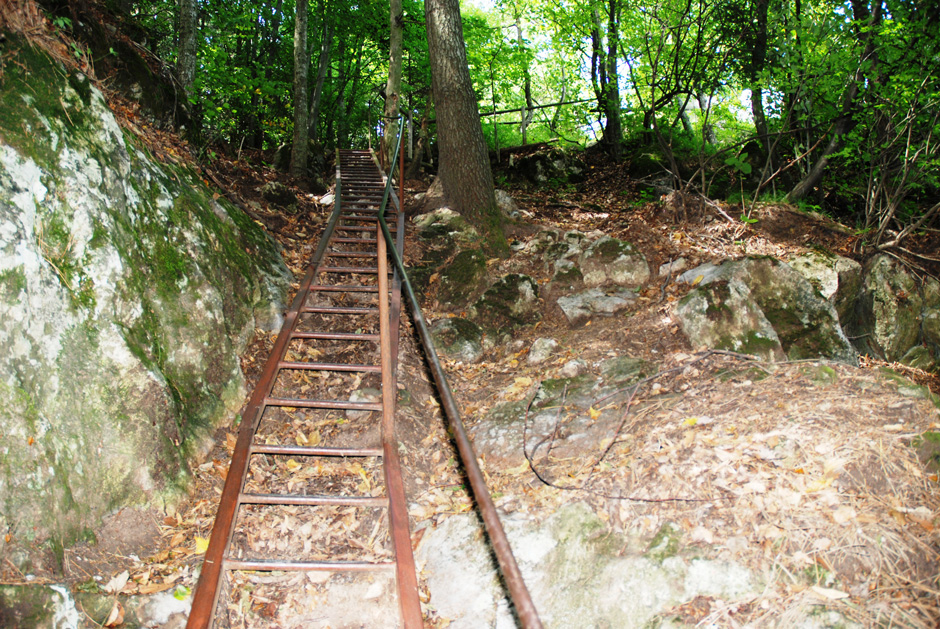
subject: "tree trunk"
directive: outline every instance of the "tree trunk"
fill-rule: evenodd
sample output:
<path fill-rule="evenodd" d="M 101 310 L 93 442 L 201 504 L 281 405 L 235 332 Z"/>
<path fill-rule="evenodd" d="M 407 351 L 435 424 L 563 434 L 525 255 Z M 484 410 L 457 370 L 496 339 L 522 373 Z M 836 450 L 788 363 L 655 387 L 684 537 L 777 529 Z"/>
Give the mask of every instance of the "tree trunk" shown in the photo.
<path fill-rule="evenodd" d="M 526 131 L 534 116 L 534 112 L 531 85 L 531 78 L 529 69 L 528 60 L 525 60 L 523 65 L 524 91 L 526 106 L 525 110 L 521 118 L 521 128 L 523 141 L 525 145 Z M 525 47 L 521 22 L 521 15 L 518 10 L 514 5 L 514 12 L 515 26 L 517 33 L 517 45 L 522 51 Z"/>
<path fill-rule="evenodd" d="M 507 254 L 508 247 L 495 197 L 487 147 L 484 140 L 477 103 L 469 73 L 458 0 L 425 0 L 428 46 L 439 140 L 439 175 L 449 204 L 480 230 L 490 251 Z"/>
<path fill-rule="evenodd" d="M 609 9 L 607 36 L 608 40 L 607 65 L 607 83 L 606 96 L 604 105 L 607 118 L 607 126 L 605 127 L 604 138 L 608 153 L 613 159 L 620 160 L 622 153 L 622 130 L 620 112 L 619 80 L 617 67 L 619 56 L 619 15 L 620 11 L 619 0 L 609 0 L 608 11 Z"/>
<path fill-rule="evenodd" d="M 714 125 L 709 120 L 710 117 L 709 112 L 711 97 L 700 92 L 696 95 L 700 110 L 702 119 L 704 140 L 711 145 L 717 144 L 717 138 L 714 129 Z"/>
<path fill-rule="evenodd" d="M 196 40 L 197 20 L 197 9 L 196 0 L 180 0 L 179 33 L 177 68 L 177 77 L 187 99 L 191 96 L 193 82 L 195 74 L 197 44 Z"/>
<path fill-rule="evenodd" d="M 297 178 L 303 177 L 306 173 L 308 153 L 308 112 L 307 105 L 309 56 L 307 50 L 308 20 L 308 0 L 296 0 L 294 43 L 294 115 L 293 144 L 291 153 L 290 174 Z"/>
<path fill-rule="evenodd" d="M 771 141 L 768 135 L 768 128 L 763 103 L 763 94 L 760 75 L 765 66 L 768 41 L 767 28 L 769 0 L 756 0 L 755 5 L 756 15 L 754 37 L 749 68 L 751 96 L 750 102 L 755 131 L 764 150 L 765 157 L 769 167 L 765 170 L 772 171 L 775 160 Z"/>
<path fill-rule="evenodd" d="M 552 133 L 556 133 L 563 105 L 561 103 L 565 103 L 567 96 L 567 84 L 564 64 L 560 67 L 561 73 L 561 94 L 559 100 L 559 104 L 555 109 L 549 126 Z"/>
<path fill-rule="evenodd" d="M 831 157 L 843 147 L 845 136 L 855 127 L 854 112 L 854 104 L 865 78 L 864 68 L 865 62 L 871 59 L 875 49 L 875 43 L 871 33 L 880 24 L 882 16 L 882 0 L 876 0 L 872 11 L 869 14 L 868 7 L 860 0 L 852 0 L 854 19 L 860 25 L 859 38 L 862 45 L 861 57 L 854 74 L 849 80 L 843 99 L 840 116 L 836 120 L 832 128 L 832 137 L 823 152 L 814 164 L 807 175 L 789 192 L 785 200 L 791 204 L 806 197 L 820 182 Z"/>
<path fill-rule="evenodd" d="M 333 24 L 326 24 L 321 43 L 318 65 L 318 71 L 316 81 L 311 99 L 309 122 L 309 137 L 313 140 L 318 140 L 318 127 L 320 110 L 324 85 L 328 70 L 333 41 L 334 29 Z M 326 16 L 324 12 L 324 21 L 326 20 Z"/>
<path fill-rule="evenodd" d="M 422 156 L 428 141 L 428 133 L 429 119 L 430 103 L 428 103 L 419 125 L 418 141 L 414 151 L 413 156 L 406 170 L 405 179 L 414 179 L 418 177 L 421 167 Z"/>
<path fill-rule="evenodd" d="M 384 123 L 384 132 L 380 156 L 381 162 L 385 168 L 389 169 L 398 133 L 398 119 L 400 107 L 400 96 L 402 73 L 402 57 L 403 17 L 402 0 L 390 0 L 390 50 L 388 79 L 385 92 Z"/>
<path fill-rule="evenodd" d="M 338 46 L 337 55 L 340 61 L 340 66 L 337 77 L 337 88 L 339 91 L 336 107 L 333 113 L 335 119 L 336 133 L 336 148 L 348 148 L 347 143 L 345 119 L 346 102 L 345 98 L 347 77 L 346 66 L 346 53 L 347 47 L 345 38 L 340 36 Z"/>

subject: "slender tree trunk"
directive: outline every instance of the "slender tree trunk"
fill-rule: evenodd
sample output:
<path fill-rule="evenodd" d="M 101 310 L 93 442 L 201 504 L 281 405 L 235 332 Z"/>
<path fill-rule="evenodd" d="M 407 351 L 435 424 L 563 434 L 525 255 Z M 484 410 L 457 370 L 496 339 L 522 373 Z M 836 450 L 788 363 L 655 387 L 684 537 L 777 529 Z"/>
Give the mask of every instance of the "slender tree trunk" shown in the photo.
<path fill-rule="evenodd" d="M 468 68 L 458 0 L 425 0 L 428 45 L 439 140 L 439 173 L 446 198 L 453 209 L 462 214 L 481 231 L 489 250 L 505 254 L 509 250 L 495 198 L 493 180 L 476 100 Z"/>
<path fill-rule="evenodd" d="M 882 0 L 875 0 L 873 10 L 869 13 L 867 5 L 861 0 L 852 0 L 854 17 L 859 26 L 859 38 L 862 45 L 862 53 L 854 75 L 850 78 L 844 94 L 840 116 L 836 120 L 831 131 L 831 139 L 824 150 L 805 177 L 787 194 L 786 201 L 792 203 L 806 197 L 820 182 L 833 154 L 837 153 L 844 145 L 845 136 L 853 129 L 856 123 L 854 117 L 854 104 L 865 78 L 864 64 L 871 59 L 875 49 L 875 42 L 871 32 L 881 23 L 882 13 Z M 870 29 L 861 28 L 868 25 Z"/>
<path fill-rule="evenodd" d="M 336 143 L 337 148 L 347 148 L 347 143 L 345 119 L 346 102 L 345 98 L 346 92 L 347 75 L 346 68 L 346 52 L 347 48 L 345 38 L 340 37 L 338 45 L 337 54 L 340 61 L 340 66 L 337 78 L 337 88 L 339 92 L 336 107 L 334 112 L 336 131 Z"/>
<path fill-rule="evenodd" d="M 428 131 L 429 121 L 430 103 L 428 103 L 419 125 L 418 141 L 414 151 L 413 157 L 406 170 L 405 179 L 413 179 L 417 177 L 420 172 L 422 157 L 428 142 Z"/>
<path fill-rule="evenodd" d="M 696 96 L 699 106 L 702 118 L 703 130 L 703 137 L 708 144 L 713 145 L 717 144 L 717 138 L 714 129 L 714 125 L 709 120 L 709 110 L 711 97 L 699 92 Z"/>
<path fill-rule="evenodd" d="M 323 90 L 329 66 L 334 34 L 334 28 L 332 24 L 326 24 L 321 43 L 318 65 L 318 71 L 315 85 L 311 99 L 309 122 L 309 137 L 313 140 L 318 140 L 318 133 L 317 133 Z M 324 13 L 324 21 L 327 17 Z"/>
<path fill-rule="evenodd" d="M 308 155 L 308 71 L 310 59 L 307 50 L 308 22 L 308 0 L 296 0 L 294 43 L 294 116 L 293 143 L 291 155 L 290 172 L 292 176 L 299 178 L 304 176 L 306 171 Z"/>
<path fill-rule="evenodd" d="M 192 94 L 192 85 L 195 75 L 197 44 L 196 40 L 197 22 L 197 9 L 196 0 L 180 0 L 179 31 L 177 69 L 177 77 L 186 97 L 189 98 Z"/>
<path fill-rule="evenodd" d="M 390 0 L 390 47 L 389 70 L 385 93 L 384 122 L 384 134 L 380 153 L 382 165 L 387 168 L 394 152 L 394 148 L 398 133 L 398 120 L 400 105 L 400 96 L 402 73 L 402 57 L 403 17 L 402 0 Z"/>
<path fill-rule="evenodd" d="M 749 69 L 749 73 L 751 96 L 750 101 L 753 120 L 758 140 L 763 148 L 766 159 L 769 166 L 766 170 L 772 171 L 774 162 L 772 143 L 768 135 L 768 127 L 764 110 L 761 80 L 761 73 L 765 67 L 767 48 L 767 28 L 769 0 L 755 0 L 755 25 L 754 38 Z"/>
<path fill-rule="evenodd" d="M 605 103 L 607 88 L 607 80 L 605 56 L 601 31 L 601 22 L 599 13 L 596 9 L 592 11 L 592 22 L 591 39 L 592 47 L 591 70 L 591 79 L 593 91 L 598 102 L 598 110 L 603 115 L 606 110 Z"/>
<path fill-rule="evenodd" d="M 561 71 L 561 94 L 559 98 L 559 103 L 565 103 L 567 96 L 567 84 L 564 64 L 560 67 Z M 555 134 L 559 122 L 562 108 L 562 104 L 559 104 L 555 109 L 549 126 L 551 131 Z"/>
<path fill-rule="evenodd" d="M 523 65 L 524 93 L 526 107 L 521 120 L 521 126 L 523 141 L 524 145 L 526 142 L 526 131 L 534 116 L 533 103 L 531 85 L 531 78 L 528 61 L 526 58 Z M 520 50 L 524 50 L 525 46 L 521 21 L 521 14 L 514 5 L 514 14 L 515 26 L 517 34 L 517 44 Z"/>
<path fill-rule="evenodd" d="M 622 132 L 620 108 L 619 79 L 617 65 L 619 58 L 619 19 L 620 9 L 619 0 L 609 0 L 608 9 L 608 21 L 607 36 L 608 40 L 607 65 L 607 87 L 605 96 L 605 110 L 607 118 L 607 125 L 605 129 L 604 138 L 608 153 L 614 160 L 619 160 L 622 155 Z"/>

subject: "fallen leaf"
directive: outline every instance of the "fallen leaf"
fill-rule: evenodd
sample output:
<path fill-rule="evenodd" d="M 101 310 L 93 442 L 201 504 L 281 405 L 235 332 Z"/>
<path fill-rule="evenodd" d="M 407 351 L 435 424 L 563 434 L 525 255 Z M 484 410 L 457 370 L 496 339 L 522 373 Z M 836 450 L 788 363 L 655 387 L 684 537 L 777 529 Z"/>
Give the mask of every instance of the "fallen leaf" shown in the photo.
<path fill-rule="evenodd" d="M 601 413 L 598 409 L 597 411 L 593 406 L 588 409 L 588 411 L 589 415 L 592 420 L 596 420 L 600 417 Z"/>
<path fill-rule="evenodd" d="M 513 468 L 509 468 L 503 471 L 505 474 L 512 475 L 519 475 L 529 471 L 530 467 L 528 460 L 524 460 L 520 465 Z"/>
<path fill-rule="evenodd" d="M 704 274 L 699 274 L 699 275 L 695 277 L 693 281 L 691 282 L 691 286 L 695 286 L 701 282 L 704 278 Z"/>
<path fill-rule="evenodd" d="M 209 543 L 209 539 L 197 536 L 195 539 L 195 554 L 204 554 L 207 550 Z"/>
<path fill-rule="evenodd" d="M 849 506 L 841 506 L 832 512 L 831 514 L 833 521 L 837 524 L 844 524 L 856 518 L 857 514 L 856 510 Z"/>
<path fill-rule="evenodd" d="M 847 598 L 850 596 L 848 593 L 838 590 L 813 585 L 809 588 L 813 593 L 826 600 L 838 600 Z"/>
<path fill-rule="evenodd" d="M 168 590 L 175 586 L 175 582 L 170 582 L 168 583 L 150 583 L 146 585 L 141 585 L 138 592 L 142 595 L 152 594 Z"/>
<path fill-rule="evenodd" d="M 111 579 L 103 588 L 105 592 L 112 594 L 116 594 L 122 590 L 129 580 L 129 572 L 125 570 Z"/>
<path fill-rule="evenodd" d="M 106 627 L 116 627 L 124 623 L 124 609 L 119 601 L 115 600 L 108 617 L 103 626 Z"/>
<path fill-rule="evenodd" d="M 810 493 L 817 492 L 830 486 L 835 478 L 827 475 L 809 482 L 806 487 L 805 492 Z"/>

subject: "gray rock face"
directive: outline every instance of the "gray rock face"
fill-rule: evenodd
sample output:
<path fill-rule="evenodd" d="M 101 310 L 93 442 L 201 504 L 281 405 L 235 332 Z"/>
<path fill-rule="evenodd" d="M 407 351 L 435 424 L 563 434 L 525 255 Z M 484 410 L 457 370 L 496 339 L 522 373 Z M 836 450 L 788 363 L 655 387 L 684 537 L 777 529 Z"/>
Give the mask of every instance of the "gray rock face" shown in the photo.
<path fill-rule="evenodd" d="M 795 257 L 787 262 L 791 267 L 809 280 L 818 291 L 834 305 L 841 321 L 846 321 L 855 306 L 862 279 L 862 266 L 853 260 L 837 255 L 812 252 Z"/>
<path fill-rule="evenodd" d="M 485 286 L 487 276 L 486 257 L 480 249 L 466 249 L 456 254 L 451 261 L 443 266 L 439 272 L 441 285 L 438 297 L 442 306 L 453 309 L 465 306 L 474 298 L 478 296 Z"/>
<path fill-rule="evenodd" d="M 531 365 L 536 365 L 544 363 L 548 360 L 558 347 L 558 341 L 550 338 L 539 338 L 533 342 L 528 355 L 527 362 Z"/>
<path fill-rule="evenodd" d="M 501 516 L 506 532 L 540 617 L 547 627 L 614 627 L 628 629 L 644 627 L 666 608 L 702 596 L 718 597 L 728 601 L 747 598 L 759 591 L 760 585 L 750 570 L 733 562 L 684 557 L 674 551 L 666 556 L 657 555 L 654 548 L 646 552 L 622 550 L 644 546 L 636 533 L 611 533 L 589 506 L 576 502 L 563 507 L 544 522 L 533 521 L 520 513 Z M 473 514 L 452 516 L 424 535 L 415 557 L 427 579 L 433 608 L 456 629 L 500 628 L 511 629 L 517 626 L 512 617 L 491 556 L 481 538 L 479 522 Z"/>
<path fill-rule="evenodd" d="M 161 498 L 173 501 L 187 481 L 188 458 L 207 452 L 214 427 L 240 407 L 244 383 L 237 356 L 256 327 L 276 325 L 289 276 L 274 242 L 237 208 L 214 201 L 195 171 L 161 165 L 121 130 L 101 96 L 80 74 L 67 78 L 45 58 L 22 48 L 20 58 L 30 67 L 28 80 L 19 66 L 8 69 L 0 93 L 0 303 L 0 437 L 0 530 L 13 526 L 28 540 L 53 536 L 65 544 L 118 506 Z"/>
<path fill-rule="evenodd" d="M 636 300 L 636 296 L 631 290 L 621 289 L 609 293 L 599 288 L 593 288 L 586 291 L 572 295 L 558 298 L 557 303 L 571 326 L 583 325 L 594 315 L 611 316 L 630 307 Z"/>
<path fill-rule="evenodd" d="M 495 194 L 496 204 L 503 216 L 511 219 L 515 219 L 524 215 L 531 216 L 531 213 L 522 211 L 515 202 L 510 194 L 503 190 L 495 190 Z"/>
<path fill-rule="evenodd" d="M 580 257 L 580 265 L 585 284 L 590 287 L 595 287 L 610 283 L 618 285 L 635 287 L 643 284 L 649 279 L 650 273 L 646 258 L 632 244 L 605 236 L 593 242 Z"/>
<path fill-rule="evenodd" d="M 599 377 L 586 372 L 588 366 L 580 360 L 560 377 L 547 379 L 540 382 L 531 399 L 531 406 L 527 400 L 502 403 L 493 408 L 484 421 L 476 424 L 469 430 L 475 446 L 487 455 L 487 464 L 493 469 L 503 469 L 517 466 L 525 462 L 524 449 L 537 458 L 546 454 L 545 448 L 550 440 L 553 457 L 576 457 L 583 456 L 610 435 L 620 420 L 620 414 L 612 410 L 603 410 L 598 416 L 587 412 L 598 399 L 604 399 L 606 404 L 615 404 L 626 399 L 630 385 L 655 371 L 655 366 L 642 360 L 629 357 L 619 357 L 606 360 L 599 364 Z M 568 411 L 579 411 L 576 415 L 559 424 L 558 406 L 563 404 Z"/>
<path fill-rule="evenodd" d="M 264 199 L 276 205 L 286 208 L 290 206 L 296 206 L 297 200 L 296 196 L 288 187 L 281 183 L 276 181 L 266 183 L 258 189 Z"/>
<path fill-rule="evenodd" d="M 782 262 L 769 258 L 747 258 L 739 261 L 726 261 L 719 266 L 708 264 L 684 273 L 679 280 L 696 283 L 696 288 L 681 300 L 676 310 L 684 331 L 694 346 L 724 349 L 755 355 L 768 360 L 826 357 L 853 364 L 858 360 L 839 323 L 838 316 L 832 304 L 822 297 L 804 277 Z"/>
<path fill-rule="evenodd" d="M 530 276 L 519 274 L 509 274 L 497 280 L 471 308 L 471 315 L 483 328 L 495 331 L 497 335 L 509 332 L 518 327 L 536 323 L 540 318 L 538 307 L 538 285 Z"/>
<path fill-rule="evenodd" d="M 851 335 L 858 338 L 859 349 L 889 361 L 899 360 L 911 347 L 918 344 L 924 301 L 913 278 L 895 259 L 884 254 L 873 257 L 866 266 L 862 286 L 854 316 L 847 325 Z"/>
<path fill-rule="evenodd" d="M 466 319 L 460 318 L 448 318 L 440 320 L 433 325 L 431 332 L 435 346 L 442 356 L 451 360 L 460 361 L 467 363 L 477 362 L 481 358 L 484 351 L 483 330 L 476 324 Z"/>

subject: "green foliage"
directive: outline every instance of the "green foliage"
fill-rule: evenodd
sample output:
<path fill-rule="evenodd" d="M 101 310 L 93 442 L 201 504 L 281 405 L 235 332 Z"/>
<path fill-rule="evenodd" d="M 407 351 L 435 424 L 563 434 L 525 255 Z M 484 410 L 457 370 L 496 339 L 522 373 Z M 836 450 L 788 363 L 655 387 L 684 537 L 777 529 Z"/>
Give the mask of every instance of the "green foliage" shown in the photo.
<path fill-rule="evenodd" d="M 597 25 L 600 49 L 606 50 L 608 10 L 615 5 L 618 17 L 621 114 L 631 164 L 642 164 L 644 154 L 656 155 L 655 172 L 669 171 L 682 185 L 690 181 L 707 195 L 735 193 L 752 199 L 770 188 L 780 196 L 806 176 L 834 138 L 837 148 L 827 156 L 828 173 L 808 203 L 871 232 L 873 243 L 881 242 L 898 226 L 914 226 L 940 195 L 940 65 L 940 24 L 916 3 L 891 0 L 846 3 L 841 0 L 808 0 L 798 3 L 703 0 L 685 1 L 500 0 L 486 9 L 465 1 L 462 14 L 468 62 L 481 113 L 506 112 L 481 118 L 485 137 L 491 147 L 523 144 L 521 117 L 527 103 L 526 82 L 534 109 L 527 112 L 526 142 L 557 141 L 582 146 L 600 136 L 605 120 L 596 100 L 599 77 L 591 77 L 592 31 Z M 198 65 L 193 102 L 205 136 L 231 147 L 272 148 L 291 139 L 293 2 L 253 0 L 200 1 Z M 388 6 L 375 0 L 354 3 L 316 0 L 310 10 L 311 81 L 315 80 L 322 43 L 332 41 L 319 111 L 311 132 L 324 145 L 365 146 L 380 130 L 388 57 Z M 405 0 L 403 104 L 418 122 L 426 111 L 433 120 L 423 3 Z M 136 0 L 130 15 L 146 34 L 147 46 L 170 63 L 175 59 L 176 4 L 165 0 Z M 762 116 L 766 135 L 759 137 L 753 108 Z M 68 17 L 55 17 L 56 28 L 71 28 Z M 759 89 L 762 97 L 751 103 L 751 93 Z M 554 107 L 559 101 L 586 101 Z"/>

